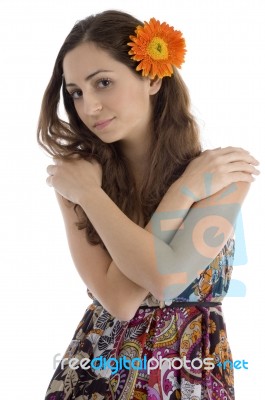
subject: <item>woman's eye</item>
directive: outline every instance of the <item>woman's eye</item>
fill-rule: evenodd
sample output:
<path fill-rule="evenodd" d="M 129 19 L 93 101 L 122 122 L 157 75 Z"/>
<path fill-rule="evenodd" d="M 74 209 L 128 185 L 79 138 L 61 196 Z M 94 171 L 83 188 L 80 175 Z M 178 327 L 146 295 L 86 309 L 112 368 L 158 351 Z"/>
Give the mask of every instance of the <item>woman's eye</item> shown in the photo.
<path fill-rule="evenodd" d="M 109 79 L 102 79 L 97 82 L 98 86 L 98 87 L 103 88 L 109 87 L 111 83 L 111 80 Z"/>
<path fill-rule="evenodd" d="M 76 90 L 74 91 L 69 93 L 72 98 L 73 99 L 75 100 L 80 98 L 82 95 L 82 91 L 80 90 Z"/>

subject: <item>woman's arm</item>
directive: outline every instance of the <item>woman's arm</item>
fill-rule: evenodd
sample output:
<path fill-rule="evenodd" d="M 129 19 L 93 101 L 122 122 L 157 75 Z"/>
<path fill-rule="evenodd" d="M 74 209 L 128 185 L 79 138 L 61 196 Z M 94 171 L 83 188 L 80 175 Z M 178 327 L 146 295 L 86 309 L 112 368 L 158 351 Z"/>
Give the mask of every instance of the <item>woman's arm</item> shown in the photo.
<path fill-rule="evenodd" d="M 173 237 L 194 201 L 194 192 L 191 197 L 188 189 L 182 184 L 189 182 L 189 188 L 196 189 L 196 185 L 190 185 L 194 180 L 198 183 L 197 188 L 201 188 L 200 176 L 202 171 L 202 167 L 206 161 L 207 171 L 210 167 L 208 157 L 198 160 L 199 165 L 193 160 L 185 171 L 189 171 L 188 177 L 193 179 L 178 180 L 169 190 L 161 202 L 155 214 L 159 216 L 161 212 L 167 212 L 166 221 L 161 221 L 161 228 L 154 228 L 153 221 L 147 225 L 146 230 L 139 227 L 126 217 L 104 192 L 98 184 L 99 178 L 97 166 L 82 161 L 74 162 L 61 162 L 57 167 L 49 166 L 47 170 L 51 173 L 51 177 L 46 182 L 52 186 L 62 195 L 81 205 L 102 238 L 114 260 L 109 259 L 110 265 L 105 266 L 97 276 L 90 274 L 90 261 L 93 269 L 93 259 L 99 259 L 99 257 L 91 257 L 90 245 L 84 245 L 82 251 L 78 247 L 73 246 L 75 255 L 80 261 L 82 259 L 83 267 L 89 280 L 84 279 L 87 285 L 104 306 L 110 302 L 106 297 L 108 286 L 115 289 L 114 280 L 118 284 L 119 280 L 124 279 L 124 274 L 137 283 L 134 287 L 130 281 L 125 281 L 128 286 L 124 285 L 128 291 L 116 290 L 116 294 L 125 295 L 124 307 L 129 304 L 126 300 L 130 291 L 132 302 L 130 310 L 126 315 L 133 316 L 139 305 L 150 290 L 158 299 L 163 299 L 165 288 L 175 280 L 177 285 L 182 277 L 176 272 L 168 274 L 168 267 L 173 259 L 174 272 L 176 264 L 172 248 L 162 241 L 176 245 Z M 222 175 L 217 173 L 217 182 L 221 181 L 223 188 L 228 180 L 228 175 L 232 176 L 231 180 L 238 181 L 244 174 L 244 179 L 253 172 L 253 166 L 247 165 L 247 173 L 228 174 L 226 169 Z M 157 255 L 166 261 L 161 268 L 161 263 L 153 263 Z M 241 187 L 237 193 L 244 197 L 244 191 Z M 238 163 L 233 162 L 233 170 L 238 168 Z M 177 210 L 177 218 L 172 218 L 172 209 L 175 215 Z M 204 197 L 210 196 L 209 187 Z M 168 229 L 169 223 L 171 231 L 163 232 L 163 229 Z M 254 163 L 246 157 L 244 161 Z M 216 183 L 212 191 L 217 192 Z M 196 202 L 202 206 L 205 202 Z M 246 169 L 241 166 L 238 170 Z M 86 192 L 86 196 L 79 195 Z M 80 192 L 80 187 L 85 189 Z M 180 238 L 177 242 L 181 245 Z M 87 181 L 89 176 L 91 183 Z M 215 249 L 217 255 L 219 249 Z M 101 296 L 97 290 L 101 290 Z M 182 193 L 183 188 L 186 195 Z M 182 228 L 178 232 L 183 232 Z M 113 296 L 113 291 L 109 293 Z M 145 285 L 146 289 L 141 288 Z M 75 236 L 77 236 L 75 227 Z M 212 259 L 216 256 L 212 255 Z M 151 269 L 155 266 L 155 270 Z M 122 263 L 118 264 L 123 259 Z"/>
<path fill-rule="evenodd" d="M 197 273 L 208 265 L 216 257 L 232 234 L 241 205 L 253 180 L 252 174 L 260 173 L 253 165 L 259 164 L 245 149 L 229 147 L 205 152 L 190 162 L 183 175 L 172 187 L 173 197 L 168 194 L 158 208 L 146 230 L 138 226 L 122 213 L 119 209 L 99 187 L 95 187 L 88 191 L 84 191 L 79 200 L 82 207 L 103 241 L 117 267 L 132 281 L 148 290 L 157 298 L 161 300 L 177 296 L 190 283 L 197 277 Z M 209 238 L 212 242 L 205 251 L 205 244 L 200 238 L 201 232 L 214 236 L 216 226 L 221 234 L 216 238 Z M 161 227 L 166 223 L 173 223 L 170 234 L 163 235 Z M 166 221 L 160 221 L 162 212 L 166 212 Z M 198 206 L 192 208 L 193 200 L 197 199 Z M 185 218 L 183 225 L 178 217 Z M 214 205 L 209 204 L 209 197 Z"/>
<path fill-rule="evenodd" d="M 154 230 L 152 226 L 152 219 L 145 229 L 138 226 L 123 213 L 101 188 L 95 188 L 87 193 L 86 199 L 81 204 L 88 217 L 102 239 L 116 265 L 124 275 L 137 284 L 153 294 L 159 300 L 176 296 L 197 277 L 197 273 L 215 258 L 233 232 L 233 228 L 242 203 L 249 189 L 250 184 L 245 182 L 238 182 L 234 191 L 224 198 L 222 196 L 226 189 L 210 197 L 216 208 L 223 206 L 221 217 L 218 222 L 218 227 L 224 236 L 222 242 L 216 245 L 208 256 L 206 265 L 205 258 L 195 257 L 195 249 L 187 248 L 186 243 L 192 243 L 195 215 L 199 207 L 209 217 L 204 220 L 204 232 L 212 226 L 210 215 L 209 200 L 204 198 L 201 202 L 189 212 L 188 207 L 184 209 L 186 213 L 184 235 L 179 228 L 168 245 L 159 236 L 159 230 Z M 183 208 L 171 206 L 177 198 L 179 191 L 169 190 L 167 194 L 168 207 L 167 212 L 171 214 Z M 160 206 L 164 211 L 165 207 L 162 201 Z M 175 295 L 172 294 L 172 287 L 175 287 Z M 187 202 L 191 205 L 192 201 L 188 198 Z M 174 186 L 179 188 L 180 182 Z M 180 221 L 176 220 L 177 225 L 180 225 Z"/>
<path fill-rule="evenodd" d="M 76 221 L 76 216 L 73 205 L 69 204 L 62 196 L 55 192 L 63 216 L 69 247 L 74 264 L 82 279 L 86 285 L 107 311 L 114 316 L 121 320 L 130 320 L 134 315 L 139 306 L 148 294 L 148 290 L 137 284 L 124 275 L 111 258 L 99 245 L 94 246 L 87 242 L 85 230 L 77 230 L 75 223 Z M 161 201 L 157 211 L 165 212 L 174 205 L 184 208 L 181 214 L 183 218 L 186 214 L 193 201 L 180 194 L 176 200 L 176 192 L 180 182 L 176 181 L 169 189 Z M 174 220 L 174 229 L 176 231 L 182 220 Z M 145 228 L 151 232 L 151 222 Z"/>
<path fill-rule="evenodd" d="M 69 246 L 74 263 L 81 277 L 86 285 L 107 311 L 114 316 L 121 320 L 130 320 L 150 290 L 143 287 L 140 278 L 138 284 L 131 280 L 127 275 L 135 279 L 135 275 L 122 271 L 106 252 L 99 245 L 93 246 L 87 242 L 85 231 L 83 230 L 78 231 L 75 224 L 76 220 L 76 215 L 74 211 L 73 206 L 69 206 L 57 192 L 56 194 L 63 215 Z M 193 209 L 209 205 L 209 198 L 197 203 L 193 203 L 192 208 L 188 209 L 192 202 L 190 199 L 182 198 L 186 202 L 181 202 L 182 195 L 176 196 L 181 187 L 179 179 L 168 190 L 157 209 L 156 214 L 162 213 L 163 216 L 168 213 L 167 217 L 171 217 L 174 205 L 178 203 L 180 207 L 183 207 L 177 218 L 167 218 L 166 221 L 161 219 L 162 228 L 160 232 L 161 239 L 166 232 L 166 242 L 171 242 L 171 237 L 179 228 L 188 212 L 192 213 Z M 168 285 L 170 290 L 176 277 L 178 287 L 173 287 L 175 294 L 170 296 L 171 298 L 176 296 L 181 290 L 181 277 L 184 287 L 188 286 L 186 274 L 189 272 L 189 280 L 193 281 L 196 277 L 199 267 L 195 258 L 192 268 L 188 268 L 182 275 L 175 272 L 175 274 L 163 275 L 164 285 Z M 152 235 L 152 219 L 144 229 Z M 138 269 L 136 264 L 136 268 L 132 270 L 137 275 L 143 272 L 141 268 Z M 212 202 L 219 196 L 212 196 Z M 248 187 L 245 186 L 244 190 L 247 191 Z M 229 202 L 228 195 L 225 199 Z M 125 215 L 118 209 L 120 214 Z M 243 186 L 249 184 L 241 183 Z M 136 252 L 134 247 L 133 255 Z M 161 300 L 155 293 L 152 293 Z M 150 284 L 150 278 L 147 283 Z M 163 299 L 168 296 L 162 296 Z"/>
<path fill-rule="evenodd" d="M 76 215 L 73 205 L 69 204 L 63 197 L 56 192 L 57 199 L 62 213 L 70 252 L 75 266 L 80 276 L 85 284 L 106 310 L 112 315 L 122 321 L 129 320 L 132 318 L 135 312 L 148 293 L 148 291 L 139 286 L 126 277 L 116 266 L 107 252 L 99 245 L 92 245 L 87 240 L 85 230 L 78 230 L 76 226 Z"/>

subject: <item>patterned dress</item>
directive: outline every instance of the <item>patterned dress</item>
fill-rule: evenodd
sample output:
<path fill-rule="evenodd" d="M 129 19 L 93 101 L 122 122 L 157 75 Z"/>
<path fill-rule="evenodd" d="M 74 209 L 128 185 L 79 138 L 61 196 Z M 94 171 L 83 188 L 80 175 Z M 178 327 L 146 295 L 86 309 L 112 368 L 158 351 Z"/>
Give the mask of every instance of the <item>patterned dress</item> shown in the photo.
<path fill-rule="evenodd" d="M 104 399 L 127 400 L 172 400 L 234 400 L 234 383 L 232 357 L 227 337 L 226 328 L 222 312 L 222 306 L 215 302 L 221 302 L 228 290 L 231 277 L 235 246 L 234 239 L 230 238 L 218 255 L 180 296 L 161 305 L 150 293 L 146 298 L 130 321 L 121 321 L 109 314 L 88 290 L 88 294 L 93 300 L 93 304 L 89 305 L 75 332 L 71 342 L 52 378 L 44 400 L 100 400 Z"/>

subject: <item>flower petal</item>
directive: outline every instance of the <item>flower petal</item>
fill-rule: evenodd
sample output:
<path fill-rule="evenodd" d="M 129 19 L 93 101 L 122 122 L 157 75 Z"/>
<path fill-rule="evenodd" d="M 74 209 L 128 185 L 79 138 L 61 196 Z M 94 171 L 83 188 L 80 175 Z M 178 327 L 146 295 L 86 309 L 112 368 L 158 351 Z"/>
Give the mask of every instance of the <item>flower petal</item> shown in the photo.
<path fill-rule="evenodd" d="M 181 65 L 184 61 L 186 50 L 185 46 L 186 46 L 185 40 L 182 36 L 182 32 L 174 30 L 174 28 L 165 22 L 162 23 L 154 18 L 151 18 L 149 22 L 145 21 L 143 26 L 139 25 L 135 31 L 136 36 L 132 35 L 128 38 L 132 41 L 127 44 L 131 47 L 128 53 L 134 61 L 140 61 L 136 69 L 138 71 L 142 70 L 142 75 L 154 77 L 158 75 L 161 79 L 165 76 L 171 76 L 173 72 L 172 64 L 181 69 Z"/>

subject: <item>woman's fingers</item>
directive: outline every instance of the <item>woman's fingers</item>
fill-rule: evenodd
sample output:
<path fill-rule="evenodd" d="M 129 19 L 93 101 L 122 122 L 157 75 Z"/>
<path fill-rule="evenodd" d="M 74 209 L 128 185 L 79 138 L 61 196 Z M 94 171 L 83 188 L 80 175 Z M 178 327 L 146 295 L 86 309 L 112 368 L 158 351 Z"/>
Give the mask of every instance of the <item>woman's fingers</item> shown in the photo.
<path fill-rule="evenodd" d="M 214 149 L 210 150 L 213 151 L 217 154 L 222 155 L 233 154 L 245 156 L 245 155 L 249 155 L 255 159 L 256 160 L 253 156 L 251 156 L 250 152 L 247 150 L 240 147 L 237 147 L 230 146 L 222 148 L 221 147 Z"/>
<path fill-rule="evenodd" d="M 217 151 L 224 155 L 227 154 L 235 152 L 245 153 L 249 153 L 249 151 L 244 149 L 240 147 L 229 146 L 227 147 L 216 149 Z"/>
<path fill-rule="evenodd" d="M 260 163 L 252 155 L 248 153 L 238 152 L 233 152 L 235 153 L 230 153 L 224 156 L 225 158 L 224 157 L 225 162 L 229 163 L 230 162 L 235 162 L 240 161 L 255 165 L 257 165 Z"/>
<path fill-rule="evenodd" d="M 242 172 L 234 172 L 227 174 L 227 176 L 229 180 L 229 184 L 236 182 L 242 181 L 245 182 L 251 182 L 255 181 L 255 176 L 254 178 L 251 174 Z"/>
<path fill-rule="evenodd" d="M 62 163 L 62 159 L 59 157 L 53 157 L 54 164 L 49 165 L 47 166 L 46 171 L 47 172 L 49 176 L 46 179 L 46 183 L 47 185 L 52 187 L 54 182 L 54 176 L 58 167 L 57 166 Z"/>
<path fill-rule="evenodd" d="M 56 170 L 56 165 L 48 165 L 47 169 L 46 170 L 49 175 L 54 175 Z"/>
<path fill-rule="evenodd" d="M 215 193 L 232 183 L 242 181 L 252 183 L 255 179 L 253 175 L 257 176 L 260 172 L 256 167 L 259 163 L 250 153 L 250 152 L 242 148 L 229 146 L 225 148 L 220 148 L 203 151 L 201 155 L 190 162 L 182 176 L 186 184 L 196 195 L 200 199 L 205 198 L 205 194 L 203 190 L 205 183 L 205 173 L 211 174 L 213 178 L 211 186 L 211 194 Z"/>
<path fill-rule="evenodd" d="M 231 146 L 224 149 L 218 150 L 218 154 L 215 158 L 214 163 L 217 163 L 219 172 L 224 173 L 228 173 L 230 178 L 233 182 L 238 181 L 243 181 L 252 182 L 256 179 L 251 174 L 259 175 L 260 171 L 256 167 L 259 163 L 247 150 L 237 147 L 239 148 L 231 147 Z"/>
<path fill-rule="evenodd" d="M 254 166 L 252 164 L 245 162 L 239 161 L 237 162 L 232 162 L 227 164 L 223 167 L 225 172 L 229 172 L 227 173 L 234 172 L 246 172 L 252 174 L 259 175 L 260 171 Z"/>
<path fill-rule="evenodd" d="M 224 166 L 230 163 L 239 162 L 241 161 L 247 163 L 254 165 L 259 165 L 259 163 L 257 159 L 248 152 L 248 151 L 241 148 L 236 148 L 231 146 L 226 148 L 221 149 L 211 150 L 208 154 L 208 155 L 215 165 L 217 165 Z"/>
<path fill-rule="evenodd" d="M 55 165 L 48 165 L 48 168 L 47 166 L 46 170 L 49 175 L 46 179 L 46 182 L 48 186 L 53 186 L 53 181 L 57 166 Z"/>
<path fill-rule="evenodd" d="M 52 174 L 51 176 L 50 174 L 46 179 L 46 184 L 49 186 L 53 186 L 52 182 L 53 178 Z"/>

